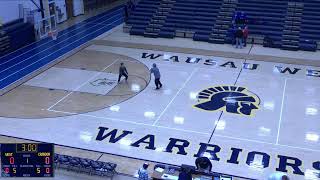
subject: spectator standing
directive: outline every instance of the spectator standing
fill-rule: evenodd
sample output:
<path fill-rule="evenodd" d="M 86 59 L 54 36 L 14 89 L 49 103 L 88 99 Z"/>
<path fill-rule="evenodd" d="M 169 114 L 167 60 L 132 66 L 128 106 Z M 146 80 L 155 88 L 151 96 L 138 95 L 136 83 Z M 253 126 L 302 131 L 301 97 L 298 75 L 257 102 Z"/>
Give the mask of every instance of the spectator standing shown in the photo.
<path fill-rule="evenodd" d="M 155 79 L 156 90 L 157 89 L 158 89 L 162 87 L 162 82 L 161 84 L 160 79 L 161 75 L 159 70 L 156 64 L 154 63 L 152 68 L 150 70 L 151 75 L 153 72 Z"/>
<path fill-rule="evenodd" d="M 149 178 L 148 172 L 147 170 L 149 165 L 148 163 L 144 163 L 143 166 L 144 167 L 141 167 L 138 171 L 138 180 L 148 180 Z"/>
<path fill-rule="evenodd" d="M 119 73 L 118 84 L 120 81 L 122 76 L 125 76 L 127 82 L 128 78 L 128 72 L 125 66 L 124 67 L 124 63 L 121 63 L 119 69 Z"/>
<path fill-rule="evenodd" d="M 249 33 L 248 26 L 244 26 L 246 27 L 243 29 L 243 40 L 244 46 L 245 48 L 247 44 L 247 40 Z"/>
<path fill-rule="evenodd" d="M 236 47 L 237 49 L 240 45 L 240 48 L 243 48 L 242 42 L 243 36 L 243 32 L 241 28 L 242 27 L 238 27 L 238 29 L 235 34 L 236 38 Z"/>

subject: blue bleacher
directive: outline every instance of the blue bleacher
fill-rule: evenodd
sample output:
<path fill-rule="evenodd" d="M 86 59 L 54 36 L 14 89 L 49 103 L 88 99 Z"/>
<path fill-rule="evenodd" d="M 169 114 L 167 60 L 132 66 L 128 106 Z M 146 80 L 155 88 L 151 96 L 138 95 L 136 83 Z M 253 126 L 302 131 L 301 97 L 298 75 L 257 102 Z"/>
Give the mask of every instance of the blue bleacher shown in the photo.
<path fill-rule="evenodd" d="M 2 26 L 2 31 L 3 31 L 9 36 L 10 42 L 10 48 L 9 52 L 20 48 L 35 41 L 34 27 L 32 24 L 23 22 L 23 19 L 18 19 L 7 23 Z"/>
<path fill-rule="evenodd" d="M 175 35 L 176 30 L 180 30 L 191 31 L 197 34 L 203 34 L 209 36 L 210 32 L 211 32 L 214 25 L 215 19 L 219 11 L 222 0 L 176 0 L 170 14 L 167 17 L 164 25 L 161 29 L 159 35 L 160 37 L 173 38 Z M 160 2 L 160 0 L 141 0 L 138 4 L 134 11 L 131 15 L 128 21 L 128 25 L 132 26 L 130 34 L 135 35 L 143 35 L 147 26 L 150 22 L 151 19 L 156 12 L 157 9 Z"/>
<path fill-rule="evenodd" d="M 319 31 L 320 27 L 320 5 L 319 1 L 311 0 L 309 0 L 304 2 L 304 9 L 302 17 L 302 22 L 300 30 L 300 48 L 303 50 L 312 50 L 314 49 L 316 45 L 316 41 L 320 41 L 320 35 Z"/>
<path fill-rule="evenodd" d="M 207 41 L 215 23 L 216 16 L 218 15 L 219 11 L 222 1 L 220 0 L 177 0 L 169 16 L 167 17 L 165 25 L 162 27 L 161 31 L 170 32 L 175 32 L 176 30 L 189 31 L 194 32 L 194 37 L 201 36 L 206 36 Z"/>
<path fill-rule="evenodd" d="M 276 43 L 280 43 L 282 39 L 282 34 L 284 27 L 284 23 L 288 5 L 288 1 L 282 0 L 267 0 L 263 1 L 249 0 L 238 0 L 237 11 L 241 11 L 246 12 L 249 23 L 250 35 L 258 35 L 267 36 L 273 39 Z"/>
<path fill-rule="evenodd" d="M 127 24 L 132 26 L 130 33 L 130 34 L 135 35 L 143 35 L 145 30 L 151 19 L 156 12 L 157 9 L 160 3 L 160 0 L 141 0 L 136 6 L 134 10 L 130 16 L 129 20 L 128 20 Z"/>
<path fill-rule="evenodd" d="M 209 1 L 207 0 L 177 0 L 171 14 L 167 18 L 166 22 L 164 26 L 161 30 L 164 31 L 169 31 L 169 30 L 173 31 L 180 30 L 191 31 L 195 33 L 193 37 L 202 36 L 206 36 L 208 39 L 214 25 L 216 17 L 219 11 L 222 1 L 218 0 Z"/>
<path fill-rule="evenodd" d="M 208 41 L 223 2 L 222 0 L 176 0 L 172 8 L 166 18 L 164 23 L 159 32 L 159 37 L 174 38 L 177 31 L 190 31 L 194 33 L 193 40 Z M 276 46 L 274 47 L 281 47 L 285 22 L 286 20 L 288 4 L 289 0 L 266 0 L 262 1 L 250 0 L 238 0 L 236 11 L 246 12 L 248 20 L 250 35 L 258 35 L 271 38 Z M 304 6 L 300 34 L 300 49 L 306 50 L 314 48 L 316 41 L 320 41 L 320 34 L 318 30 L 320 29 L 320 3 L 316 0 L 303 0 Z M 132 26 L 130 34 L 139 35 L 144 35 L 146 28 L 155 14 L 161 2 L 160 0 L 141 0 L 128 20 L 128 24 Z"/>

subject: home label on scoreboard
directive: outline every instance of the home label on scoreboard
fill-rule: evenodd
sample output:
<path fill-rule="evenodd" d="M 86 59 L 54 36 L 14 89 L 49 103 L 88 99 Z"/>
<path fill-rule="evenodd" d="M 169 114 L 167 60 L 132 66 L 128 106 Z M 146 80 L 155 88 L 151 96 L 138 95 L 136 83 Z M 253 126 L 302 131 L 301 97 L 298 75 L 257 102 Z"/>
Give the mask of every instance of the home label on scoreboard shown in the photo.
<path fill-rule="evenodd" d="M 54 159 L 54 145 L 49 143 L 21 143 L 19 144 L 0 144 L 1 155 L 1 176 L 4 177 L 54 177 L 54 169 L 53 165 Z"/>

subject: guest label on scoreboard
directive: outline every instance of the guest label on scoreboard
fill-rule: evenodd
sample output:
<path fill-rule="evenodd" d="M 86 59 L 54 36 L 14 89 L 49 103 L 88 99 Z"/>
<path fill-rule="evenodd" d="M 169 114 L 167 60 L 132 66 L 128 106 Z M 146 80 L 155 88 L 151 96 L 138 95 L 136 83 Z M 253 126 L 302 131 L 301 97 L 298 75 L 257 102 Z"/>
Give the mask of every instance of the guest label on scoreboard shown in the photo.
<path fill-rule="evenodd" d="M 54 148 L 53 144 L 43 143 L 22 143 L 20 144 L 1 144 L 1 176 L 4 177 L 53 177 L 54 175 L 53 160 L 54 162 Z"/>

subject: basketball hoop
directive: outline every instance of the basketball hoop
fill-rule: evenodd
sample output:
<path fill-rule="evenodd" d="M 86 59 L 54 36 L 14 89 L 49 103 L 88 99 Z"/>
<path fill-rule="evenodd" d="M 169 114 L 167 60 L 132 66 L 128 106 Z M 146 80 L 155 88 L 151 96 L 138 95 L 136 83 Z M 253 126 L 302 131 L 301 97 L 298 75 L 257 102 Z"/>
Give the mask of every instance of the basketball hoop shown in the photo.
<path fill-rule="evenodd" d="M 58 33 L 57 30 L 52 30 L 54 31 L 49 31 L 48 34 L 48 36 L 52 38 L 53 40 L 57 40 Z"/>

